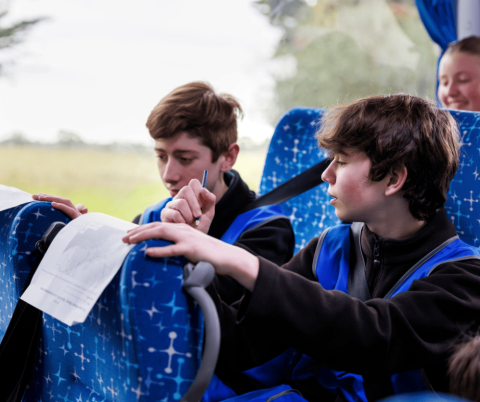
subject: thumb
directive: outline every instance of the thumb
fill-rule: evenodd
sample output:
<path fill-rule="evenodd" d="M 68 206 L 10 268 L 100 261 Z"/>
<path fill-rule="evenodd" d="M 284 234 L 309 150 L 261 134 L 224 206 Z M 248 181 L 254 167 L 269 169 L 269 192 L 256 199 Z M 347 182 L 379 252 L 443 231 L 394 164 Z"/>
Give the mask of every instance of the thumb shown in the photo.
<path fill-rule="evenodd" d="M 202 206 L 202 214 L 200 220 L 200 222 L 196 223 L 197 227 L 196 228 L 203 233 L 208 234 L 209 229 L 214 217 L 215 213 L 215 204 L 216 198 L 214 194 L 210 193 L 207 189 L 203 188 L 199 194 L 199 196 Z"/>
<path fill-rule="evenodd" d="M 215 214 L 215 210 L 216 196 L 205 188 L 203 188 L 200 193 L 200 196 L 202 200 L 202 216 L 204 215 L 208 217 L 210 221 L 214 219 L 213 218 Z"/>

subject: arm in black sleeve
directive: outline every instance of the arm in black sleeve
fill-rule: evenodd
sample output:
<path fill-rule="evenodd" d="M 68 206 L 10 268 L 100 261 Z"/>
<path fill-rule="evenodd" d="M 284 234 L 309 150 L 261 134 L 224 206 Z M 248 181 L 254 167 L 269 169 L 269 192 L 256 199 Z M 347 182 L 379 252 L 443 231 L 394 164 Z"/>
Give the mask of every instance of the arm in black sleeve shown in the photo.
<path fill-rule="evenodd" d="M 282 265 L 291 259 L 293 255 L 295 240 L 294 233 L 290 221 L 284 217 L 278 217 L 278 218 L 270 220 L 261 225 L 245 231 L 233 245 L 240 247 L 253 254 L 264 258 L 272 262 L 277 265 Z M 243 296 L 244 288 L 233 279 L 229 277 L 218 277 L 215 279 L 217 292 L 225 303 L 231 304 L 238 300 Z"/>
<path fill-rule="evenodd" d="M 444 360 L 455 340 L 471 327 L 480 315 L 480 267 L 478 259 L 444 264 L 428 277 L 414 281 L 409 291 L 400 294 L 391 299 L 373 299 L 367 302 L 362 302 L 341 292 L 324 290 L 319 283 L 298 274 L 304 269 L 297 266 L 309 262 L 296 257 L 281 269 L 261 257 L 259 274 L 253 293 L 242 300 L 237 313 L 236 326 L 225 342 L 237 342 L 238 351 L 234 358 L 230 356 L 242 368 L 261 364 L 285 348 L 292 347 L 333 368 L 362 374 L 395 373 L 434 365 Z"/>
<path fill-rule="evenodd" d="M 281 339 L 262 336 L 265 331 L 270 332 L 269 323 L 264 323 L 262 317 L 258 318 L 248 315 L 248 325 L 244 325 L 236 318 L 239 313 L 242 317 L 245 313 L 237 309 L 247 307 L 252 294 L 246 290 L 242 299 L 230 306 L 220 298 L 214 284 L 208 289 L 216 305 L 220 318 L 222 335 L 220 356 L 216 371 L 236 373 L 260 365 L 283 352 L 289 346 Z M 312 280 L 311 268 L 301 269 L 311 265 L 318 239 L 313 239 L 310 243 L 293 257 L 290 263 L 286 264 L 281 268 L 271 263 L 271 267 L 279 271 L 283 268 L 300 271 L 307 277 L 310 273 Z M 236 358 L 237 352 L 240 358 Z"/>
<path fill-rule="evenodd" d="M 263 224 L 245 231 L 233 245 L 243 248 L 253 254 L 264 258 L 279 266 L 284 264 L 292 258 L 295 245 L 295 238 L 292 226 L 288 218 L 284 217 L 278 217 L 278 218 L 270 220 Z"/>

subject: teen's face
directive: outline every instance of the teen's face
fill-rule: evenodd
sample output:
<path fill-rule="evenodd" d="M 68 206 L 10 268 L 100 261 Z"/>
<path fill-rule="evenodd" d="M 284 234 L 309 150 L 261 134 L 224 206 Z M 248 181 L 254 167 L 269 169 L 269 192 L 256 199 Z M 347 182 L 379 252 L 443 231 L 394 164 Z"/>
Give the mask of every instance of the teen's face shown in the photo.
<path fill-rule="evenodd" d="M 371 162 L 365 153 L 356 151 L 348 148 L 341 153 L 335 155 L 333 160 L 327 169 L 322 173 L 322 179 L 329 184 L 328 193 L 333 198 L 330 202 L 335 208 L 336 215 L 341 221 L 358 222 L 363 222 L 367 223 L 374 222 L 381 216 L 381 211 L 385 198 L 385 179 L 378 182 L 372 181 L 368 179 L 371 166 Z"/>
<path fill-rule="evenodd" d="M 439 81 L 438 96 L 442 104 L 446 108 L 473 111 L 480 111 L 480 56 L 470 54 L 462 52 L 456 52 L 451 54 L 447 54 L 442 57 L 439 68 Z"/>
<path fill-rule="evenodd" d="M 201 144 L 198 138 L 194 137 L 189 137 L 186 132 L 181 132 L 172 138 L 166 139 L 159 139 L 155 141 L 155 150 L 157 157 L 157 162 L 161 178 L 165 186 L 174 198 L 180 189 L 187 185 L 193 179 L 202 180 L 204 170 L 208 170 L 207 189 L 213 193 L 221 175 L 220 165 L 225 156 L 220 156 L 216 162 L 212 164 L 212 153 L 211 149 Z"/>

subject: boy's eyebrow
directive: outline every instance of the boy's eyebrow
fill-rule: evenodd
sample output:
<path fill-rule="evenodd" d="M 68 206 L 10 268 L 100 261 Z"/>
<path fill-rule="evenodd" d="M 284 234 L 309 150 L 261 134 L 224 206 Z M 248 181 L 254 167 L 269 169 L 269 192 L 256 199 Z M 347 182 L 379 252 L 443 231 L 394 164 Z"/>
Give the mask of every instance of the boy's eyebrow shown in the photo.
<path fill-rule="evenodd" d="M 336 154 L 342 155 L 347 157 L 351 155 L 346 151 L 344 150 L 338 150 L 340 151 L 336 152 Z"/>
<path fill-rule="evenodd" d="M 193 154 L 198 154 L 198 152 L 194 150 L 188 150 L 190 149 L 182 150 L 184 149 L 181 149 L 173 151 L 174 156 L 175 155 L 188 153 Z M 159 152 L 167 152 L 162 148 L 156 147 L 155 146 L 154 151 Z"/>

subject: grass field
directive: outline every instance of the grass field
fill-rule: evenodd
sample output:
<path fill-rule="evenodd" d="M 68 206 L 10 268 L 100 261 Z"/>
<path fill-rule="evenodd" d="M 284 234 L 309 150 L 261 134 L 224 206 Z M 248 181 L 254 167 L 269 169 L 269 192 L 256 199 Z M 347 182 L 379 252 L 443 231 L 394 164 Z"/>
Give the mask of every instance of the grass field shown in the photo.
<path fill-rule="evenodd" d="M 126 153 L 105 152 L 86 149 L 58 149 L 34 147 L 0 147 L 0 184 L 15 187 L 32 194 L 41 192 L 59 195 L 72 200 L 74 204 L 81 202 L 87 206 L 90 212 L 101 212 L 122 219 L 130 221 L 147 206 L 169 196 L 161 181 L 158 173 L 154 154 Z M 259 151 L 240 152 L 235 168 L 242 176 L 252 190 L 257 190 L 263 168 L 266 153 Z"/>

